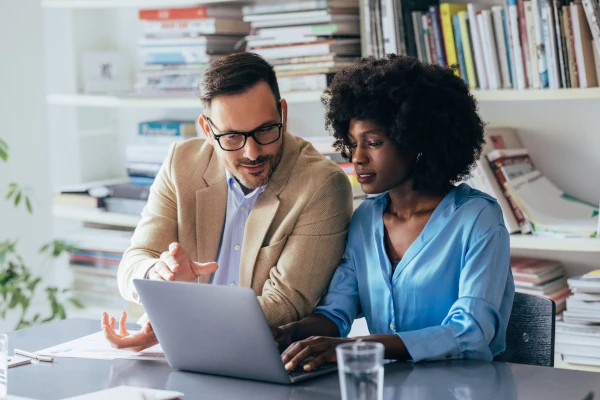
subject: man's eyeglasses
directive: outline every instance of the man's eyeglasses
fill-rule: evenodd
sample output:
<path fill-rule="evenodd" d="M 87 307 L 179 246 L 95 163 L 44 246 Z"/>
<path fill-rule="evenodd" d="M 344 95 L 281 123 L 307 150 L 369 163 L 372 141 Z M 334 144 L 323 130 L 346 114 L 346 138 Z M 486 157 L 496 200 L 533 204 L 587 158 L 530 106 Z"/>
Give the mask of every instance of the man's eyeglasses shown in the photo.
<path fill-rule="evenodd" d="M 274 124 L 265 125 L 248 132 L 240 132 L 220 134 L 215 134 L 213 128 L 213 124 L 208 117 L 206 117 L 209 127 L 213 136 L 219 144 L 222 149 L 226 151 L 236 151 L 244 147 L 249 137 L 251 137 L 260 145 L 267 145 L 276 142 L 281 136 L 281 132 L 283 125 L 283 114 L 282 116 L 282 122 Z"/>

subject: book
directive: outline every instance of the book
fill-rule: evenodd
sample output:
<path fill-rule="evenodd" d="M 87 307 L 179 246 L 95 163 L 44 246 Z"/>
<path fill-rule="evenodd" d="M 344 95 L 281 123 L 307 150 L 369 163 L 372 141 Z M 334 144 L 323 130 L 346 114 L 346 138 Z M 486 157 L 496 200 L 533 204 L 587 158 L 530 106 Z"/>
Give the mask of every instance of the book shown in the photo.
<path fill-rule="evenodd" d="M 480 89 L 485 90 L 489 88 L 484 56 L 483 43 L 483 38 L 481 34 L 481 29 L 479 26 L 479 21 L 477 18 L 476 5 L 472 3 L 467 4 L 470 37 L 472 44 L 475 66 L 477 73 L 477 79 Z"/>
<path fill-rule="evenodd" d="M 153 121 L 147 121 L 139 123 L 138 128 L 138 134 L 141 136 L 147 136 L 151 137 L 158 136 L 166 136 L 188 138 L 197 136 L 197 132 L 195 124 L 195 121 L 183 120 L 157 120 Z"/>
<path fill-rule="evenodd" d="M 493 32 L 492 37 L 495 33 L 496 42 L 496 46 L 501 75 L 501 87 L 506 88 L 510 88 L 513 86 L 510 66 L 511 61 L 510 56 L 510 49 L 507 38 L 508 33 L 505 26 L 505 16 L 504 9 L 500 6 L 493 6 L 491 9 L 493 20 L 494 34 Z"/>
<path fill-rule="evenodd" d="M 184 8 L 149 9 L 138 10 L 138 18 L 141 20 L 157 21 L 158 20 L 175 20 L 198 19 L 214 18 L 237 19 L 241 19 L 242 15 L 242 11 L 240 7 L 212 6 L 203 6 Z"/>
<path fill-rule="evenodd" d="M 91 209 L 104 207 L 104 203 L 103 198 L 94 197 L 89 195 L 83 194 L 68 194 L 64 193 L 53 196 L 53 204 L 58 205 L 73 207 L 86 208 L 91 208 Z"/>
<path fill-rule="evenodd" d="M 453 18 L 458 12 L 467 10 L 467 5 L 461 4 L 441 3 L 439 7 L 441 25 L 447 64 L 450 68 L 459 64 L 459 57 L 457 53 L 454 28 L 453 27 Z M 455 68 L 455 73 L 457 76 L 461 76 L 460 70 Z"/>
<path fill-rule="evenodd" d="M 459 21 L 459 25 L 461 37 L 467 80 L 470 88 L 475 90 L 478 86 L 478 81 L 475 70 L 475 64 L 473 54 L 473 50 L 471 45 L 470 30 L 468 24 L 469 20 L 467 11 L 458 11 L 457 16 Z"/>
<path fill-rule="evenodd" d="M 529 156 L 527 149 L 495 149 L 486 156 L 500 186 L 503 190 L 515 217 L 519 224 L 522 233 L 527 233 L 531 232 L 531 227 L 526 217 L 509 190 L 508 184 L 518 177 L 535 170 L 535 167 Z"/>
<path fill-rule="evenodd" d="M 598 82 L 594 60 L 592 38 L 592 34 L 586 20 L 585 14 L 582 3 L 577 1 L 570 5 L 572 24 L 572 29 L 574 38 L 576 63 L 579 82 L 579 87 L 584 88 L 598 86 Z"/>
<path fill-rule="evenodd" d="M 194 36 L 212 34 L 247 35 L 250 30 L 250 24 L 242 21 L 210 18 L 205 19 L 156 21 L 141 20 L 142 29 L 145 35 L 149 37 L 167 37 Z"/>
<path fill-rule="evenodd" d="M 569 195 L 554 185 L 549 179 L 542 175 L 540 171 L 534 169 L 525 173 L 507 180 L 506 185 L 511 196 L 525 215 L 527 219 L 533 226 L 535 233 L 540 229 L 546 232 L 554 232 L 564 235 L 568 234 L 578 237 L 598 237 L 598 222 L 599 208 L 595 205 Z"/>
<path fill-rule="evenodd" d="M 523 4 L 525 16 L 525 21 L 527 32 L 527 37 L 528 51 L 530 63 L 530 84 L 533 89 L 540 89 L 541 87 L 540 73 L 538 63 L 538 51 L 536 43 L 536 28 L 534 24 L 532 6 L 532 1 L 524 1 Z"/>
<path fill-rule="evenodd" d="M 466 67 L 466 64 L 463 43 L 458 16 L 453 14 L 452 19 L 452 25 L 454 30 L 454 34 L 456 45 L 456 53 L 457 53 L 460 75 L 468 86 L 469 83 Z"/>
<path fill-rule="evenodd" d="M 496 198 L 498 203 L 502 210 L 505 226 L 510 233 L 520 232 L 520 226 L 509 203 L 504 194 L 504 188 L 501 187 L 487 159 L 486 155 L 495 149 L 520 148 L 521 144 L 515 129 L 507 127 L 485 127 L 484 134 L 485 143 L 482 149 L 481 155 L 473 171 L 473 175 L 476 179 L 475 188 Z"/>
<path fill-rule="evenodd" d="M 434 41 L 435 56 L 437 64 L 443 67 L 448 66 L 447 61 L 444 44 L 442 29 L 440 20 L 439 9 L 437 6 L 429 6 L 429 12 L 432 24 L 432 28 Z"/>

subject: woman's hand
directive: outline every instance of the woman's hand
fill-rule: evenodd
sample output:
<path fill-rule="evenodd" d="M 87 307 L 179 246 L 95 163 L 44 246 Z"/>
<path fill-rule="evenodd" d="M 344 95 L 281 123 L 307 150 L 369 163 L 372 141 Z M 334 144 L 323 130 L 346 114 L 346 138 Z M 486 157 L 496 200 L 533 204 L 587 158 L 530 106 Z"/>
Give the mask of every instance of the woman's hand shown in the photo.
<path fill-rule="evenodd" d="M 315 358 L 304 366 L 304 371 L 311 371 L 326 363 L 336 362 L 336 354 L 335 349 L 337 345 L 348 342 L 354 341 L 354 339 L 316 336 L 294 343 L 286 349 L 282 355 L 282 360 L 285 366 L 286 370 L 291 371 L 309 357 Z"/>
<path fill-rule="evenodd" d="M 271 332 L 280 352 L 281 353 L 291 345 L 292 339 L 291 334 L 282 327 L 270 327 Z"/>
<path fill-rule="evenodd" d="M 149 321 L 143 326 L 141 331 L 131 335 L 126 328 L 126 320 L 127 316 L 126 312 L 123 312 L 120 321 L 119 333 L 116 332 L 115 327 L 116 322 L 114 317 L 109 318 L 107 312 L 102 312 L 102 329 L 107 340 L 111 343 L 113 348 L 130 350 L 134 352 L 138 352 L 157 344 L 159 343 Z"/>

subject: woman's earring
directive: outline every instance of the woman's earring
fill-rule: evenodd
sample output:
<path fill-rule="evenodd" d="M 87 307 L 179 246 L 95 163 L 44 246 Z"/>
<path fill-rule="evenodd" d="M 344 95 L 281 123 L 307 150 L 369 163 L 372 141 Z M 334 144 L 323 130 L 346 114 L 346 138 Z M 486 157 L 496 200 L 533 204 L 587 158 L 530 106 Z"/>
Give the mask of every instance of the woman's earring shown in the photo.
<path fill-rule="evenodd" d="M 417 155 L 416 161 L 417 163 L 420 159 L 422 155 L 422 152 L 419 152 Z"/>

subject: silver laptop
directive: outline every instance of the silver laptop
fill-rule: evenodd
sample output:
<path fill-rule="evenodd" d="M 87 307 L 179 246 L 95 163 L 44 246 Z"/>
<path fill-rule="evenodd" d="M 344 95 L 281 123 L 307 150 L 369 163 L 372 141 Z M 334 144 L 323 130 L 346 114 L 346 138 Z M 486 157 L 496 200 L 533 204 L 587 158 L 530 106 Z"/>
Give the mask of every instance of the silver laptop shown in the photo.
<path fill-rule="evenodd" d="M 305 372 L 300 366 L 293 371 L 285 370 L 281 357 L 265 317 L 254 292 L 248 288 L 177 282 L 145 280 L 135 279 L 134 283 L 170 366 L 175 369 L 285 384 L 293 383 L 337 370 L 336 364 L 328 364 L 312 372 Z"/>

